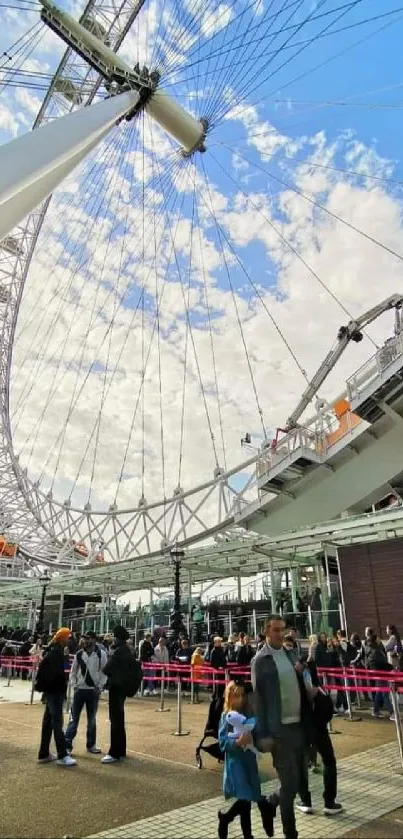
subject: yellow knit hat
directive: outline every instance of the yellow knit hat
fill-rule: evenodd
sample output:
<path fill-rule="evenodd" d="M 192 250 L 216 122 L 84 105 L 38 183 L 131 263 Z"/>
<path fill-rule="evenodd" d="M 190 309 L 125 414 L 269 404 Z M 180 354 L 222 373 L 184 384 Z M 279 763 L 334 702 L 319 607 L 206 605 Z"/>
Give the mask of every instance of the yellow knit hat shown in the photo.
<path fill-rule="evenodd" d="M 66 641 L 70 638 L 71 634 L 71 632 L 69 628 L 63 627 L 59 629 L 58 629 L 54 636 L 53 635 L 52 641 L 53 643 L 57 643 L 62 641 Z"/>

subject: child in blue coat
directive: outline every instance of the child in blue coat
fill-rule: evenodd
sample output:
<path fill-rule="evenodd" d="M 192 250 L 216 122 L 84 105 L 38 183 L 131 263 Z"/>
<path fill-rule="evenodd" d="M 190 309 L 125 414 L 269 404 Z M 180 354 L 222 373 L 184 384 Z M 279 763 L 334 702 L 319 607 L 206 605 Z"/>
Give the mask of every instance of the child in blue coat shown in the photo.
<path fill-rule="evenodd" d="M 219 821 L 218 832 L 219 839 L 227 839 L 229 824 L 239 815 L 244 839 L 253 839 L 251 829 L 251 808 L 252 802 L 257 802 L 261 815 L 263 827 L 268 837 L 273 837 L 273 823 L 276 812 L 277 801 L 267 799 L 262 796 L 256 756 L 255 752 L 245 747 L 252 742 L 252 736 L 248 735 L 234 740 L 231 736 L 233 729 L 227 719 L 227 714 L 232 710 L 248 716 L 245 689 L 241 684 L 231 681 L 227 686 L 225 692 L 223 713 L 219 728 L 219 743 L 221 751 L 225 753 L 223 783 L 223 792 L 226 799 L 235 798 L 235 801 L 227 812 L 219 811 L 218 816 Z"/>

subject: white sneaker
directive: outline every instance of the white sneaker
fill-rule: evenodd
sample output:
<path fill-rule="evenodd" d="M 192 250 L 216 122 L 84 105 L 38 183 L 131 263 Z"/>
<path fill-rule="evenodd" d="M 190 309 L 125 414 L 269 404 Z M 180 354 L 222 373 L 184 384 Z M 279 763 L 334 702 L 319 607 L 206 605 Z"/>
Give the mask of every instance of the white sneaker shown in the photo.
<path fill-rule="evenodd" d="M 150 691 L 147 689 L 145 689 L 143 693 L 143 696 L 148 696 L 150 695 Z"/>
<path fill-rule="evenodd" d="M 159 692 L 158 691 L 154 689 L 152 692 L 151 692 L 153 696 L 155 696 L 159 695 Z"/>
<path fill-rule="evenodd" d="M 38 759 L 38 763 L 40 764 L 44 764 L 54 762 L 58 759 L 57 758 L 55 755 L 51 754 L 50 753 L 47 757 Z"/>
<path fill-rule="evenodd" d="M 101 754 L 103 750 L 95 745 L 90 748 L 87 749 L 87 752 L 91 754 Z"/>
<path fill-rule="evenodd" d="M 69 755 L 66 755 L 65 757 L 61 759 L 57 759 L 57 764 L 61 766 L 69 767 L 77 765 L 77 761 Z"/>
<path fill-rule="evenodd" d="M 101 761 L 102 764 L 110 764 L 115 762 L 119 762 L 119 758 L 115 758 L 112 756 L 108 754 L 104 756 Z"/>
<path fill-rule="evenodd" d="M 302 813 L 307 814 L 313 814 L 313 807 L 311 806 L 305 805 L 301 803 L 297 803 L 299 804 L 296 804 L 296 808 Z"/>

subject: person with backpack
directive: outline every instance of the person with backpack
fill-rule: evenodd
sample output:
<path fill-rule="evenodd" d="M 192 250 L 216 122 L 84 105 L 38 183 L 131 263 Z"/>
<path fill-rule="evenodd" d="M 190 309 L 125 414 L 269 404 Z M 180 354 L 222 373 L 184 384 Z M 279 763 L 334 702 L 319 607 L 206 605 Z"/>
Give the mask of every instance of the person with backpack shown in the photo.
<path fill-rule="evenodd" d="M 86 749 L 90 754 L 100 754 L 101 750 L 96 744 L 96 716 L 100 695 L 106 683 L 107 678 L 103 671 L 107 663 L 107 655 L 96 642 L 96 632 L 88 631 L 83 638 L 83 648 L 79 649 L 75 656 L 72 666 L 70 679 L 73 692 L 73 700 L 70 712 L 70 718 L 65 734 L 67 751 L 71 754 L 73 747 L 73 741 L 76 735 L 82 710 L 85 705 L 87 716 Z"/>
<path fill-rule="evenodd" d="M 111 736 L 109 752 L 102 758 L 102 764 L 111 764 L 123 760 L 126 756 L 126 739 L 124 706 L 126 698 L 134 696 L 140 687 L 142 675 L 140 663 L 136 660 L 135 655 L 129 648 L 127 644 L 130 635 L 124 626 L 115 626 L 114 631 L 114 643 L 111 654 L 104 668 L 104 672 L 108 680 L 107 685 L 109 692 L 109 713 Z"/>
<path fill-rule="evenodd" d="M 296 664 L 296 669 L 302 676 L 307 694 L 312 706 L 312 722 L 310 728 L 311 741 L 310 746 L 313 751 L 319 753 L 322 760 L 324 788 L 323 797 L 324 801 L 323 812 L 326 816 L 339 815 L 343 810 L 343 806 L 336 800 L 337 794 L 337 765 L 333 747 L 329 733 L 328 726 L 333 716 L 333 705 L 330 695 L 322 688 L 314 661 L 308 658 L 306 653 L 302 653 Z M 306 814 L 313 814 L 311 794 L 304 783 L 302 787 L 301 801 L 296 805 L 298 810 Z"/>
<path fill-rule="evenodd" d="M 54 761 L 59 765 L 67 767 L 75 766 L 76 762 L 68 753 L 63 728 L 63 704 L 66 696 L 68 677 L 64 665 L 65 659 L 64 650 L 71 633 L 68 628 L 62 627 L 56 633 L 45 651 L 38 668 L 35 685 L 35 690 L 44 694 L 45 707 L 42 725 L 41 740 L 38 757 L 38 763 L 48 763 Z M 57 758 L 50 753 L 50 745 L 52 734 L 53 734 L 57 750 Z"/>

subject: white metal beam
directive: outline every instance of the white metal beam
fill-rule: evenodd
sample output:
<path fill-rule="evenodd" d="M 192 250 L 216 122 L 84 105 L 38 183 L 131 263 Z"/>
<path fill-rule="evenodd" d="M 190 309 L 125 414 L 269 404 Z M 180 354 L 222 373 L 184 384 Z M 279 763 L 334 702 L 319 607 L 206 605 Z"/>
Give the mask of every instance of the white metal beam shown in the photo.
<path fill-rule="evenodd" d="M 0 241 L 8 234 L 64 180 L 114 126 L 119 119 L 135 107 L 139 100 L 138 91 L 129 91 L 41 126 L 36 130 L 23 135 L 0 147 Z"/>

